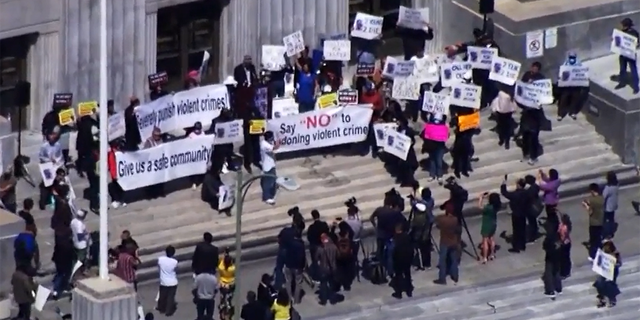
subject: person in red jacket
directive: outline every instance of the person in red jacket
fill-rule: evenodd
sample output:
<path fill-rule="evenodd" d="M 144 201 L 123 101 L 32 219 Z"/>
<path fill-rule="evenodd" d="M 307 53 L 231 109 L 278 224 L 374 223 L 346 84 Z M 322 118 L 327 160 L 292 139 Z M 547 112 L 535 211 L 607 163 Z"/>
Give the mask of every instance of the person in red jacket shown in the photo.
<path fill-rule="evenodd" d="M 379 90 L 376 90 L 374 83 L 368 80 L 363 89 L 359 100 L 361 104 L 371 104 L 373 109 L 372 117 L 369 126 L 367 137 L 368 138 L 361 143 L 361 156 L 366 156 L 371 148 L 371 156 L 376 159 L 378 155 L 378 150 L 373 128 L 373 124 L 379 120 L 384 107 L 383 100 Z"/>
<path fill-rule="evenodd" d="M 107 165 L 111 179 L 111 181 L 108 186 L 108 191 L 110 196 L 112 200 L 111 204 L 112 208 L 116 209 L 120 207 L 124 207 L 128 204 L 124 200 L 125 192 L 122 188 L 117 181 L 117 166 L 115 153 L 119 151 L 119 144 L 117 141 L 113 141 L 110 145 L 107 157 Z"/>

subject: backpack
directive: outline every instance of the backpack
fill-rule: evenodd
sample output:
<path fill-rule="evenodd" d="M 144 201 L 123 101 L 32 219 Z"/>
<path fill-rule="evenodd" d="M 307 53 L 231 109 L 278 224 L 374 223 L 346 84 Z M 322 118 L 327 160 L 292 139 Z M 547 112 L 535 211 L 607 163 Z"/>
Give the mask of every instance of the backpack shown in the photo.
<path fill-rule="evenodd" d="M 337 244 L 338 258 L 341 259 L 347 259 L 351 257 L 353 252 L 352 251 L 351 241 L 348 236 L 344 236 L 346 237 L 339 237 Z"/>

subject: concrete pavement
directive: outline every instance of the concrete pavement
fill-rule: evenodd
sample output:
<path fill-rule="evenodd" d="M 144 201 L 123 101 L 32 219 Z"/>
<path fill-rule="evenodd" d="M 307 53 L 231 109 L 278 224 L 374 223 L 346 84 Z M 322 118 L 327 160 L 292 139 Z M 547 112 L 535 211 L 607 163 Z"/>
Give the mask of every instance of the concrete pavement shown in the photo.
<path fill-rule="evenodd" d="M 413 300 L 405 298 L 411 304 L 433 299 L 433 297 L 461 292 L 475 292 L 490 286 L 498 286 L 506 281 L 515 286 L 528 282 L 528 294 L 542 294 L 542 286 L 540 281 L 537 286 L 531 282 L 541 272 L 543 253 L 539 243 L 529 245 L 525 253 L 513 254 L 506 251 L 508 244 L 502 239 L 497 239 L 497 243 L 501 246 L 495 261 L 486 265 L 481 265 L 468 255 L 463 256 L 461 267 L 461 279 L 457 286 L 436 286 L 430 282 L 436 277 L 436 269 L 420 272 L 414 272 L 415 295 Z M 315 295 L 308 288 L 302 303 L 296 307 L 304 319 L 330 317 L 340 317 L 345 320 L 352 312 L 369 312 L 372 308 L 379 309 L 395 302 L 390 296 L 392 289 L 385 285 L 375 285 L 365 282 L 355 284 L 350 292 L 343 293 L 345 297 L 344 301 L 335 305 L 321 306 L 317 304 Z M 623 189 L 620 194 L 620 208 L 616 214 L 619 226 L 615 241 L 623 257 L 631 257 L 640 253 L 640 217 L 636 215 L 629 202 L 638 198 L 640 187 L 635 186 Z M 575 197 L 562 202 L 560 206 L 561 211 L 570 215 L 573 222 L 573 242 L 572 258 L 575 269 L 587 264 L 587 250 L 579 244 L 587 238 L 587 216 L 580 204 L 582 197 Z M 268 259 L 242 264 L 239 277 L 241 277 L 240 295 L 244 296 L 248 290 L 255 290 L 261 274 L 273 272 L 274 260 Z M 190 297 L 191 279 L 188 275 L 181 279 L 177 296 L 179 306 L 177 313 L 170 318 L 158 315 L 157 319 L 194 319 L 195 310 Z M 153 310 L 157 288 L 157 281 L 150 281 L 140 286 L 139 299 L 146 310 Z M 70 304 L 65 300 L 49 303 L 39 316 L 41 320 L 54 320 L 51 310 L 56 306 L 60 306 L 63 310 L 68 310 Z M 467 218 L 469 230 L 476 245 L 480 239 L 479 233 L 480 223 L 479 218 Z M 581 271 L 579 279 L 571 283 L 582 293 L 590 280 L 588 273 Z M 499 215 L 498 232 L 505 230 L 510 233 L 510 223 L 508 215 Z M 463 298 L 455 305 L 446 304 L 441 306 L 440 312 L 450 312 L 466 302 Z M 624 294 L 619 297 L 620 305 L 636 297 Z M 368 239 L 367 247 L 373 251 L 372 243 Z M 435 252 L 432 256 L 434 265 L 437 262 Z M 630 280 L 637 280 L 637 276 L 633 276 Z M 631 268 L 638 268 L 632 264 Z M 435 238 L 439 236 L 436 231 Z M 471 248 L 466 249 L 472 252 Z"/>

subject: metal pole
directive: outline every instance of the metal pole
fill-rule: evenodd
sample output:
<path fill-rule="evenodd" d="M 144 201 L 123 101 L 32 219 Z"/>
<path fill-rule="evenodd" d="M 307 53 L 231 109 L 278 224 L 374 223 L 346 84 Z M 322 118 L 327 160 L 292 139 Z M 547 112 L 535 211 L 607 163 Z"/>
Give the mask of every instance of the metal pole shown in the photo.
<path fill-rule="evenodd" d="M 100 142 L 99 177 L 99 205 L 100 223 L 99 227 L 100 241 L 99 268 L 99 275 L 101 279 L 108 280 L 108 194 L 108 170 L 107 166 L 108 138 L 107 75 L 107 0 L 100 0 L 100 46 L 99 69 L 99 116 L 100 134 L 99 138 Z"/>
<path fill-rule="evenodd" d="M 242 247 L 241 249 L 242 219 L 241 221 L 242 215 L 244 198 L 242 192 L 244 187 L 243 182 L 243 172 L 242 168 L 237 169 L 236 182 L 236 193 L 235 197 L 236 201 L 236 223 L 235 246 L 235 260 L 236 272 L 235 283 L 234 302 L 235 310 L 233 318 L 236 320 L 240 319 L 240 309 L 242 299 L 240 296 L 240 285 L 241 278 L 240 274 L 241 262 L 241 255 Z"/>

